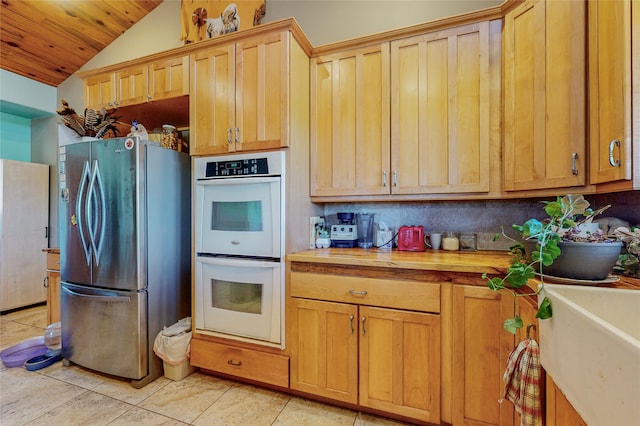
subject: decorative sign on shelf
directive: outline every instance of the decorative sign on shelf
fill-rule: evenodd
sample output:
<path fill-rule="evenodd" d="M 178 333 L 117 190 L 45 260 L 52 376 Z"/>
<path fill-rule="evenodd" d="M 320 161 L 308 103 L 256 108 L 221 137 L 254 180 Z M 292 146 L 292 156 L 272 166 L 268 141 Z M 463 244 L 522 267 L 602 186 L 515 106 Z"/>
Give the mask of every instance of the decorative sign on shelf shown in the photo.
<path fill-rule="evenodd" d="M 233 1 L 225 0 L 181 0 L 181 23 L 182 29 L 181 40 L 186 44 L 200 41 L 259 25 L 266 11 L 266 0 L 237 0 Z"/>

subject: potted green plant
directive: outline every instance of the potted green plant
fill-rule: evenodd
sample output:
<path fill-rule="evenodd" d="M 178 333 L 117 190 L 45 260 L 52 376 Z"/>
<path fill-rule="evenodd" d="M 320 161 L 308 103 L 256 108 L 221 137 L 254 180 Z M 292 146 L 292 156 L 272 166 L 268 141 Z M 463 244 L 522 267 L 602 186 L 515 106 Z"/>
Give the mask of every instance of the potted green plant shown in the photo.
<path fill-rule="evenodd" d="M 627 276 L 636 278 L 640 278 L 640 227 L 631 227 L 631 229 L 623 226 L 615 229 L 614 233 L 623 243 L 624 250 L 619 256 L 615 266 L 614 267 L 614 272 Z"/>
<path fill-rule="evenodd" d="M 582 279 L 571 275 L 579 274 L 597 264 L 600 269 L 595 276 L 606 276 L 610 272 L 618 257 L 622 243 L 615 237 L 605 235 L 596 227 L 590 228 L 593 218 L 611 206 L 606 206 L 595 211 L 591 209 L 589 202 L 581 195 L 569 194 L 554 201 L 543 201 L 547 218 L 542 220 L 530 219 L 521 225 L 511 225 L 520 234 L 521 240 L 516 240 L 508 236 L 503 229 L 495 238 L 502 236 L 514 241 L 514 245 L 510 247 L 511 261 L 505 277 L 490 277 L 483 275 L 490 289 L 496 291 L 510 291 L 514 297 L 514 317 L 505 320 L 504 327 L 507 331 L 514 333 L 523 326 L 522 320 L 516 313 L 516 296 L 537 295 L 544 289 L 544 281 L 550 269 L 559 277 L 566 272 L 571 279 Z M 549 299 L 545 297 L 540 305 L 536 317 L 545 320 L 553 315 Z M 542 284 L 535 293 L 518 293 L 517 291 L 537 276 Z"/>

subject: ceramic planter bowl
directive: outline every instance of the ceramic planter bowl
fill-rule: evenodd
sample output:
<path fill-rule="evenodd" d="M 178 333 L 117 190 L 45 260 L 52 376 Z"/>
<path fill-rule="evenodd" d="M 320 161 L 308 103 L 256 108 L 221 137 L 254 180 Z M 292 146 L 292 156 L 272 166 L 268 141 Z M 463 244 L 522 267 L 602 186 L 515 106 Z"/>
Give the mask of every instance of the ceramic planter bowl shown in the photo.
<path fill-rule="evenodd" d="M 622 246 L 622 242 L 618 241 L 612 242 L 601 242 L 597 243 L 589 242 L 583 242 L 563 241 L 558 244 L 561 251 L 560 256 L 554 260 L 552 264 L 543 268 L 543 272 L 545 275 L 568 278 L 597 281 L 606 279 L 616 262 Z M 528 257 L 535 247 L 535 242 L 525 242 L 525 249 Z"/>

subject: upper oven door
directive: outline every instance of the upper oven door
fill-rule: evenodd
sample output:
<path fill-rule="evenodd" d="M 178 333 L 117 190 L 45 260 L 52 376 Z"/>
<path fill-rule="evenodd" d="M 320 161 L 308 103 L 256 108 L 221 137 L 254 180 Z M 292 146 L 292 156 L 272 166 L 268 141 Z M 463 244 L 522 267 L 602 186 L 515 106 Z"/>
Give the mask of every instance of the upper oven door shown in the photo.
<path fill-rule="evenodd" d="M 218 254 L 281 258 L 281 177 L 276 177 L 236 178 L 197 180 L 195 184 L 195 238 L 196 252 L 200 254 Z"/>

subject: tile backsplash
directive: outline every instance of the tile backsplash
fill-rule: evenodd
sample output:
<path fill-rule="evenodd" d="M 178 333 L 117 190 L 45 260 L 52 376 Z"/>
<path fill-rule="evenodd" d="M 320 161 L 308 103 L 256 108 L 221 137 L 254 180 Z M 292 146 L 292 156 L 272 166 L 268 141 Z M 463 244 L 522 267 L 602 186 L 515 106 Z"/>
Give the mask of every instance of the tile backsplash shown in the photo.
<path fill-rule="evenodd" d="M 553 197 L 538 198 L 505 200 L 467 201 L 440 201 L 389 203 L 327 203 L 324 207 L 325 219 L 329 225 L 337 223 L 336 212 L 368 212 L 376 214 L 375 223 L 382 221 L 396 231 L 401 225 L 423 225 L 426 233 L 438 231 L 475 232 L 478 236 L 478 249 L 483 250 L 506 250 L 513 243 L 505 238 L 492 239 L 500 232 L 503 225 L 508 235 L 516 236 L 510 226 L 514 223 L 520 224 L 531 218 L 545 218 L 542 202 Z M 620 193 L 599 195 L 586 197 L 594 209 L 609 204 L 613 205 L 602 216 L 622 218 L 634 225 L 640 224 L 640 190 Z"/>

